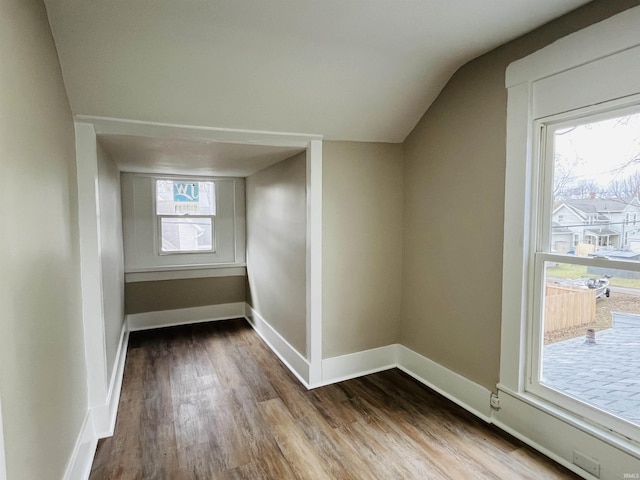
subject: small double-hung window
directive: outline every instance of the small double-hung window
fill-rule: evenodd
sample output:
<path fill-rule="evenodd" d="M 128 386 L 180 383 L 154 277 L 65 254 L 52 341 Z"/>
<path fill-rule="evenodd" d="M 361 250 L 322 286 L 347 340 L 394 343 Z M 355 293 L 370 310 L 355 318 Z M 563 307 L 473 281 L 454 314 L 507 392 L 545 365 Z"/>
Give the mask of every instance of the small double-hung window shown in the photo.
<path fill-rule="evenodd" d="M 202 181 L 186 179 L 155 179 L 155 205 L 157 236 L 160 254 L 195 253 L 215 252 L 215 237 L 214 232 L 215 226 L 216 206 L 215 183 L 211 181 Z"/>

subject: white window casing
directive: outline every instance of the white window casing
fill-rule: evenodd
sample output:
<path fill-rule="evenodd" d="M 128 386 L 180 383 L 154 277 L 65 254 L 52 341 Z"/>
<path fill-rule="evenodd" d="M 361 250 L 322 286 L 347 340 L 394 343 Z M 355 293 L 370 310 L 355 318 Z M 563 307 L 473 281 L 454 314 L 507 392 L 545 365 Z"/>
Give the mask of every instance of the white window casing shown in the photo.
<path fill-rule="evenodd" d="M 608 418 L 597 418 L 593 411 L 579 406 L 564 408 L 564 399 L 553 400 L 553 395 L 541 394 L 531 380 L 536 374 L 537 346 L 528 339 L 540 338 L 540 324 L 532 319 L 539 316 L 541 289 L 534 280 L 541 277 L 544 260 L 566 262 L 566 256 L 546 253 L 534 255 L 535 245 L 549 244 L 551 224 L 550 217 L 541 220 L 540 215 L 551 215 L 549 182 L 543 182 L 543 166 L 540 162 L 545 127 L 550 119 L 594 114 L 640 104 L 640 7 L 636 7 L 564 38 L 510 65 L 506 73 L 506 85 L 508 89 L 504 240 L 503 261 L 501 365 L 498 387 L 502 409 L 494 415 L 497 424 L 535 445 L 576 472 L 571 460 L 573 448 L 599 459 L 604 473 L 600 478 L 623 478 L 624 473 L 640 473 L 640 431 L 624 422 L 612 426 Z M 604 260 L 573 257 L 571 263 L 606 264 Z M 622 268 L 638 269 L 638 263 L 627 262 Z M 534 425 L 532 412 L 537 412 Z"/>

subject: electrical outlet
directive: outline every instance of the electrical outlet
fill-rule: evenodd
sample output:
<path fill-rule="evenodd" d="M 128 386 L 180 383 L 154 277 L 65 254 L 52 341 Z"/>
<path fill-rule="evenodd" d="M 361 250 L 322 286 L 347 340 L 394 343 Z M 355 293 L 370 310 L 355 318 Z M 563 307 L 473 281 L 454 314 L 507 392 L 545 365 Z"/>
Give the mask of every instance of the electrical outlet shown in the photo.
<path fill-rule="evenodd" d="M 490 405 L 493 409 L 498 410 L 500 409 L 500 401 L 498 395 L 494 394 L 491 394 L 490 401 Z"/>
<path fill-rule="evenodd" d="M 600 478 L 600 465 L 598 461 L 580 452 L 573 450 L 573 463 L 584 470 L 597 478 Z"/>

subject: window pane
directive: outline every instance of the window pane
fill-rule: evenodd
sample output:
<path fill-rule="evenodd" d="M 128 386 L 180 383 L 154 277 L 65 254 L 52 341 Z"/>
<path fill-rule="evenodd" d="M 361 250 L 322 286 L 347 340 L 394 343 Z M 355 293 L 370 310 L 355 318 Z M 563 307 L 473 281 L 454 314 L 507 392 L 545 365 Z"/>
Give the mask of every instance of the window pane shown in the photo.
<path fill-rule="evenodd" d="M 553 203 L 551 219 L 551 252 L 584 255 L 605 255 L 612 259 L 640 260 L 640 225 L 635 220 L 640 212 L 640 113 L 575 125 L 553 129 Z"/>
<path fill-rule="evenodd" d="M 638 357 L 640 344 L 640 273 L 626 270 L 597 268 L 563 263 L 545 262 L 546 277 L 543 322 L 544 340 L 542 350 L 542 368 L 540 376 L 540 383 L 640 426 L 640 362 Z"/>
<path fill-rule="evenodd" d="M 161 215 L 215 215 L 216 211 L 215 204 L 215 184 L 211 182 L 183 181 L 176 180 L 156 180 L 156 214 Z"/>
<path fill-rule="evenodd" d="M 161 218 L 161 252 L 207 251 L 213 251 L 212 232 L 212 218 L 185 218 Z"/>

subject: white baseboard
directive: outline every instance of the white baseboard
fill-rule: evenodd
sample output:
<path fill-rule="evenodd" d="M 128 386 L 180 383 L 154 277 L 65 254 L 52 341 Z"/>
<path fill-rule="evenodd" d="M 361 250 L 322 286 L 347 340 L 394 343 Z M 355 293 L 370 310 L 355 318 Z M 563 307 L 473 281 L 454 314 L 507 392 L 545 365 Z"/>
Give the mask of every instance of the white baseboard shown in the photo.
<path fill-rule="evenodd" d="M 87 411 L 71 456 L 63 477 L 64 480 L 88 480 L 91 469 L 98 441 L 95 431 L 92 418 L 91 411 Z"/>
<path fill-rule="evenodd" d="M 573 464 L 573 450 L 578 451 L 587 456 L 597 460 L 600 465 L 600 479 L 611 479 L 636 478 L 640 475 L 640 448 L 637 443 L 616 435 L 609 431 L 595 426 L 564 411 L 545 404 L 537 399 L 526 398 L 499 385 L 500 410 L 494 411 L 492 421 L 496 426 L 517 438 L 585 479 L 593 480 L 597 478 Z"/>
<path fill-rule="evenodd" d="M 487 422 L 491 423 L 491 412 L 490 401 L 491 391 L 459 374 L 452 371 L 429 359 L 402 345 L 398 345 L 398 368 L 399 368 L 419 381 L 455 403 Z"/>
<path fill-rule="evenodd" d="M 492 423 L 502 430 L 523 442 L 544 455 L 587 480 L 597 480 L 599 479 L 561 457 L 560 456 L 536 443 L 526 436 L 494 418 Z"/>
<path fill-rule="evenodd" d="M 335 383 L 397 367 L 397 349 L 398 345 L 394 344 L 381 347 L 353 353 L 325 359 L 322 362 L 322 382 L 318 385 L 312 385 L 316 387 Z"/>
<path fill-rule="evenodd" d="M 117 412 L 123 380 L 124 369 L 129 337 L 129 332 L 126 320 L 123 324 L 121 332 L 119 346 L 117 351 L 108 392 L 105 404 L 92 409 L 93 418 L 95 431 L 98 438 L 105 438 L 113 435 L 117 416 Z"/>
<path fill-rule="evenodd" d="M 2 413 L 1 400 L 0 403 L 0 480 L 7 480 L 6 468 L 5 453 L 3 427 L 2 417 Z"/>
<path fill-rule="evenodd" d="M 398 368 L 450 400 L 487 422 L 491 422 L 490 391 L 484 387 L 440 365 L 400 344 L 394 344 L 387 346 L 324 359 L 322 363 L 322 383 L 313 387 L 334 383 L 393 368 Z"/>
<path fill-rule="evenodd" d="M 309 361 L 292 346 L 254 309 L 249 304 L 245 304 L 246 308 L 245 318 L 270 348 L 296 377 L 309 389 Z"/>
<path fill-rule="evenodd" d="M 224 304 L 189 308 L 133 314 L 127 315 L 127 323 L 129 331 L 136 331 L 188 324 L 221 320 L 240 318 L 245 316 L 245 302 L 237 302 Z"/>

